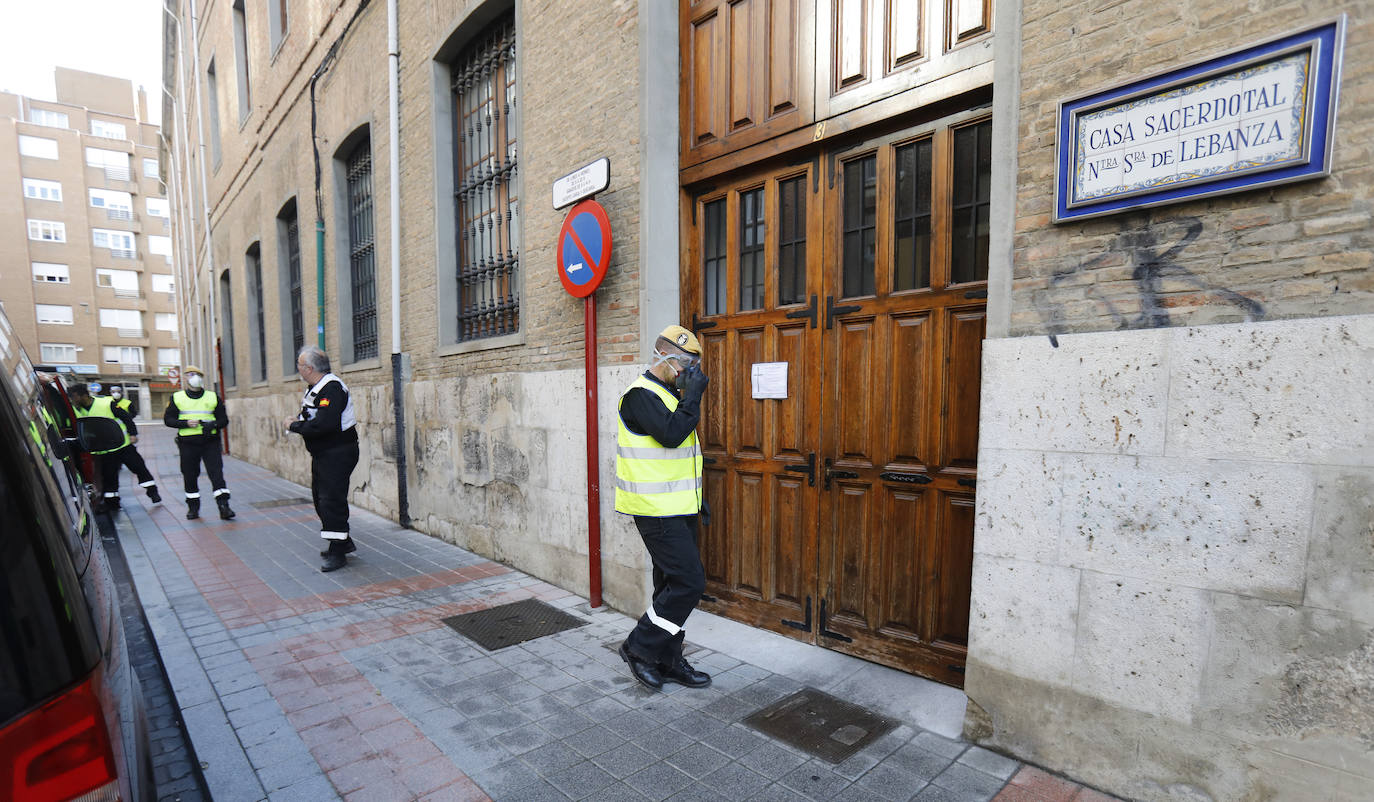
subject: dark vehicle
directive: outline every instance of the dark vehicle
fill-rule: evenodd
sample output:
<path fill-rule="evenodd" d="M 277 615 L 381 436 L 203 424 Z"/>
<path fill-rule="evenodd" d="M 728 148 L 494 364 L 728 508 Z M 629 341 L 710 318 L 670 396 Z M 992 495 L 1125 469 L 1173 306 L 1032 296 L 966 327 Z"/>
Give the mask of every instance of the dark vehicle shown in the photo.
<path fill-rule="evenodd" d="M 109 418 L 76 418 L 59 377 L 35 372 L 6 319 L 0 311 L 0 800 L 149 800 L 155 796 L 142 692 L 129 658 L 115 583 L 91 511 L 89 450 L 107 448 L 123 439 L 117 423 Z"/>

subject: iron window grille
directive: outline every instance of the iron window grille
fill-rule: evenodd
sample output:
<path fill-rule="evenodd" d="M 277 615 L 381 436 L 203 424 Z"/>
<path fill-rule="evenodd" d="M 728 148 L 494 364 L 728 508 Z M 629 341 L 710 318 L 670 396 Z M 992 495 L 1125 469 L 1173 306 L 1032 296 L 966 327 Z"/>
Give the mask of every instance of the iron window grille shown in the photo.
<path fill-rule="evenodd" d="M 253 321 L 256 338 L 255 346 L 256 360 L 252 366 L 255 381 L 265 381 L 267 377 L 264 294 L 262 280 L 262 270 L 259 245 L 255 243 L 247 252 L 247 274 L 250 287 Z"/>
<path fill-rule="evenodd" d="M 452 85 L 455 140 L 455 183 L 457 250 L 458 341 L 470 341 L 517 332 L 519 327 L 519 212 L 516 73 L 516 32 L 513 14 L 508 14 L 486 30 L 454 64 Z"/>
<path fill-rule="evenodd" d="M 222 380 L 225 387 L 231 387 L 236 385 L 236 369 L 234 349 L 234 326 L 231 277 L 229 270 L 224 270 L 221 275 L 220 282 L 222 321 L 222 331 L 220 345 L 220 359 L 222 363 Z"/>
<path fill-rule="evenodd" d="M 372 165 L 370 150 L 370 138 L 365 138 L 346 159 L 347 191 L 349 215 L 349 239 L 352 317 L 353 362 L 375 357 L 378 353 L 376 295 L 375 240 L 373 214 Z"/>
<path fill-rule="evenodd" d="M 288 372 L 294 371 L 296 356 L 304 345 L 303 302 L 302 291 L 301 259 L 299 243 L 299 233 L 298 216 L 293 205 L 286 223 L 286 239 L 289 287 L 289 296 L 292 332 L 292 352 L 288 357 Z"/>

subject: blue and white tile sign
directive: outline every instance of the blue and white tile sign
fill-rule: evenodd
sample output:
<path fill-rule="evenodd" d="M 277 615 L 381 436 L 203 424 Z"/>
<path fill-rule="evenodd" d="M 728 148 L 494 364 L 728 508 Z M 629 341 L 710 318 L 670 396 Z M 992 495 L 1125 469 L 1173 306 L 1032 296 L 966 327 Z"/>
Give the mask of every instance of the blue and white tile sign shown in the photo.
<path fill-rule="evenodd" d="M 1060 104 L 1055 222 L 1065 221 L 1327 175 L 1330 171 L 1330 157 L 1344 27 L 1344 17 L 1321 26 L 1196 64 Z"/>

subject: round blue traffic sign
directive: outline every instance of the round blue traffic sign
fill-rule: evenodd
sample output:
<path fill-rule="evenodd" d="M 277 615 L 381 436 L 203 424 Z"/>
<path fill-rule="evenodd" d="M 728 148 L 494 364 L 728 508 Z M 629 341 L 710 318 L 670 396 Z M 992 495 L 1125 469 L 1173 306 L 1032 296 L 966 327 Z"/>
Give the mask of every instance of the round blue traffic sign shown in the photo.
<path fill-rule="evenodd" d="M 575 297 L 587 297 L 599 286 L 608 268 L 611 249 L 611 228 L 604 208 L 594 200 L 588 199 L 577 203 L 569 212 L 561 228 L 556 253 L 559 278 L 565 289 Z"/>

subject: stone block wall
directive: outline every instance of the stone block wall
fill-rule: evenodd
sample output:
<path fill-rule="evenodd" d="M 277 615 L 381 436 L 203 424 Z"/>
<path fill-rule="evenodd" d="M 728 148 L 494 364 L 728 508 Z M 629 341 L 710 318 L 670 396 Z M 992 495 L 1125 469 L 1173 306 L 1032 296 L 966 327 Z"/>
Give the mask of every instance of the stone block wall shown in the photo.
<path fill-rule="evenodd" d="M 1374 19 L 1360 0 L 1322 0 L 1312 3 L 1259 0 L 1247 3 L 1125 0 L 1031 1 L 1023 2 L 1011 334 L 1048 334 L 1352 314 L 1368 311 L 1374 303 L 1374 72 Z M 1331 177 L 1056 226 L 1052 224 L 1057 103 L 1319 24 L 1342 13 L 1349 15 Z"/>
<path fill-rule="evenodd" d="M 978 505 L 967 687 L 971 707 L 966 731 L 981 742 L 1133 799 L 1366 799 L 1374 781 L 1374 447 L 1374 315 L 1078 335 L 995 339 L 985 343 L 984 378 L 999 390 L 983 395 Z"/>

